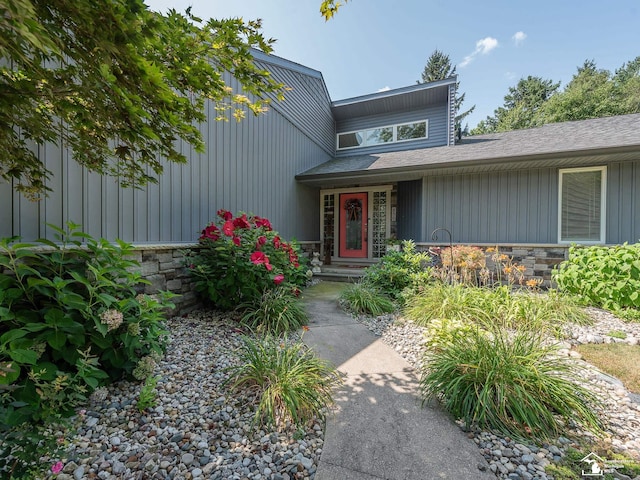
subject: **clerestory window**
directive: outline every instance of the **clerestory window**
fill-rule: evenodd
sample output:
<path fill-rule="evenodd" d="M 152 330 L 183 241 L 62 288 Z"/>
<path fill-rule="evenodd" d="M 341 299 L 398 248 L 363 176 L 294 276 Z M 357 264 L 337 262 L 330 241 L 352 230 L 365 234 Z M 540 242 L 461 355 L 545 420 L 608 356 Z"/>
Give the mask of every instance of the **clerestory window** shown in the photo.
<path fill-rule="evenodd" d="M 343 133 L 337 134 L 337 146 L 338 150 L 370 146 L 390 143 L 394 143 L 428 138 L 428 120 L 399 124 Z"/>

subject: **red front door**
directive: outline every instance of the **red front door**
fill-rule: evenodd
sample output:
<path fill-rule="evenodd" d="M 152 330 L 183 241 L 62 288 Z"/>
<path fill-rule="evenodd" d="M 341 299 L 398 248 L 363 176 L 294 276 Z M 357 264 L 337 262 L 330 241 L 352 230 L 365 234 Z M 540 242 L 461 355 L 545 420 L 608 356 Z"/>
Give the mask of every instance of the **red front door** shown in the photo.
<path fill-rule="evenodd" d="M 351 194 L 340 194 L 340 202 L 339 206 L 340 212 L 340 236 L 339 256 L 350 258 L 366 258 L 368 253 L 367 234 L 367 193 L 355 193 Z"/>

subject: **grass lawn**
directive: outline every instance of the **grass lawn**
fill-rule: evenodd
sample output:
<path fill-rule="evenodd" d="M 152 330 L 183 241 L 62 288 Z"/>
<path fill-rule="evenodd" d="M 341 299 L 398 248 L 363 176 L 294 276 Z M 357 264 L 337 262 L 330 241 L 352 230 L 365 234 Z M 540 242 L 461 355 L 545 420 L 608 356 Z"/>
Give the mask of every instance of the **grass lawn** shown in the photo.
<path fill-rule="evenodd" d="M 586 344 L 578 346 L 577 350 L 583 357 L 587 361 L 608 374 L 614 376 L 622 381 L 627 389 L 635 393 L 640 394 L 640 371 L 637 367 L 640 363 L 640 346 L 634 346 L 618 343 L 613 343 L 609 344 Z"/>

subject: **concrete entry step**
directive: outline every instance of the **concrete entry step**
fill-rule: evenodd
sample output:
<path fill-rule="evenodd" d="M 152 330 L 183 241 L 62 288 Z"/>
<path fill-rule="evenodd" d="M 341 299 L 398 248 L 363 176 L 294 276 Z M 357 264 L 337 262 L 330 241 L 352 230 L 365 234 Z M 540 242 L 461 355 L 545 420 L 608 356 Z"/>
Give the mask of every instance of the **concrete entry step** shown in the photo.
<path fill-rule="evenodd" d="M 321 266 L 321 272 L 313 275 L 325 281 L 350 282 L 355 282 L 364 276 L 366 265 L 328 265 L 324 266 Z"/>

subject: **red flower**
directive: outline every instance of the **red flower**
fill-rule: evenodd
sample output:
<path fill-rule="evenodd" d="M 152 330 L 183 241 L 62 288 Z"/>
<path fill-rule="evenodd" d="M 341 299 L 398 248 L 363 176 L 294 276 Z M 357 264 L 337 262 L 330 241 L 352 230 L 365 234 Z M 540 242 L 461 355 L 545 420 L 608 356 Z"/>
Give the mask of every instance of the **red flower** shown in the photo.
<path fill-rule="evenodd" d="M 264 227 L 267 231 L 271 231 L 272 227 L 269 220 L 265 218 L 263 218 L 256 216 L 254 219 L 255 224 L 257 228 Z"/>
<path fill-rule="evenodd" d="M 301 291 L 296 287 L 295 286 L 292 290 L 292 292 L 297 298 L 300 295 Z"/>
<path fill-rule="evenodd" d="M 236 236 L 233 236 L 232 240 L 235 245 L 239 247 L 241 245 L 241 241 L 240 237 Z"/>
<path fill-rule="evenodd" d="M 224 220 L 227 221 L 231 220 L 233 217 L 232 213 L 224 209 L 220 209 L 217 211 L 217 215 Z"/>
<path fill-rule="evenodd" d="M 264 264 L 265 263 L 265 259 L 268 258 L 263 252 L 260 251 L 256 251 L 252 253 L 250 258 L 251 262 L 255 264 L 256 265 Z"/>
<path fill-rule="evenodd" d="M 223 233 L 227 236 L 233 236 L 234 226 L 233 221 L 227 220 L 223 226 L 222 231 L 223 229 Z"/>
<path fill-rule="evenodd" d="M 284 280 L 285 278 L 283 274 L 278 274 L 274 276 L 273 280 L 276 285 L 277 285 L 281 284 Z"/>
<path fill-rule="evenodd" d="M 260 251 L 256 251 L 251 255 L 250 259 L 252 263 L 256 265 L 260 265 L 264 264 L 266 269 L 270 272 L 273 268 L 269 261 L 269 259 L 267 255 Z"/>
<path fill-rule="evenodd" d="M 279 236 L 275 236 L 273 240 L 273 244 L 276 249 L 280 248 L 281 244 L 281 240 Z"/>
<path fill-rule="evenodd" d="M 244 214 L 240 217 L 237 217 L 237 218 L 233 220 L 233 223 L 234 227 L 239 228 L 249 229 L 252 227 L 251 226 L 247 218 L 246 214 Z"/>
<path fill-rule="evenodd" d="M 204 229 L 202 230 L 201 235 L 199 238 L 200 240 L 207 239 L 214 241 L 217 241 L 219 238 L 219 229 L 213 224 L 211 224 Z"/>
<path fill-rule="evenodd" d="M 261 246 L 266 244 L 267 240 L 265 236 L 259 236 L 257 240 L 257 248 L 260 248 Z"/>

